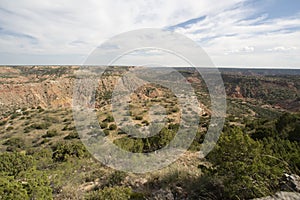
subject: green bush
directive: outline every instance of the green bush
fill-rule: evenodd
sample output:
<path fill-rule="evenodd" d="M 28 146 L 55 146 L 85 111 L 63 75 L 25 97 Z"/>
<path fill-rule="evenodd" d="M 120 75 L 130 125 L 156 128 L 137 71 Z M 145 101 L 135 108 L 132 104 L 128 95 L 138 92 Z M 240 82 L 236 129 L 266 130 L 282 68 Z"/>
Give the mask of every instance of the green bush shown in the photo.
<path fill-rule="evenodd" d="M 102 122 L 101 124 L 100 122 L 100 126 L 103 130 L 104 129 L 108 127 L 108 123 L 106 122 Z"/>
<path fill-rule="evenodd" d="M 49 166 L 53 163 L 52 156 L 53 152 L 52 151 L 49 147 L 41 149 L 37 151 L 35 150 L 37 149 L 33 148 L 26 151 L 27 155 L 31 155 L 36 161 L 36 168 L 39 169 L 45 169 L 49 168 Z"/>
<path fill-rule="evenodd" d="M 107 181 L 108 181 L 106 185 L 110 187 L 116 186 L 120 186 L 122 182 L 125 178 L 127 176 L 125 172 L 120 171 L 116 171 L 114 172 L 108 176 Z"/>
<path fill-rule="evenodd" d="M 110 116 L 106 116 L 108 117 L 104 120 L 102 121 L 105 122 L 114 122 L 114 120 L 113 116 L 109 115 Z"/>
<path fill-rule="evenodd" d="M 121 148 L 127 151 L 135 153 L 139 153 L 143 152 L 144 145 L 142 139 L 140 138 L 134 138 L 122 137 L 124 138 L 117 139 L 112 142 Z"/>
<path fill-rule="evenodd" d="M 2 126 L 6 124 L 8 122 L 5 120 L 1 121 L 0 122 L 0 126 Z"/>
<path fill-rule="evenodd" d="M 150 123 L 146 120 L 144 120 L 143 119 L 142 124 L 145 124 L 147 127 Z"/>
<path fill-rule="evenodd" d="M 142 120 L 143 118 L 143 116 L 137 116 L 136 115 L 135 120 Z"/>
<path fill-rule="evenodd" d="M 58 130 L 52 129 L 50 130 L 48 130 L 45 135 L 41 136 L 44 138 L 49 138 L 54 137 L 58 135 L 59 135 L 57 131 Z"/>
<path fill-rule="evenodd" d="M 52 191 L 49 185 L 50 185 L 49 181 L 46 175 L 43 173 L 39 171 L 34 170 L 30 170 L 25 172 L 20 173 L 17 177 L 2 175 L 4 174 L 0 174 L 0 199 L 9 200 L 19 200 L 40 199 L 50 200 L 54 198 L 52 198 Z"/>
<path fill-rule="evenodd" d="M 90 155 L 87 151 L 85 147 L 81 142 L 77 141 L 75 143 L 75 141 L 73 142 L 61 142 L 54 146 L 53 149 L 53 155 L 52 157 L 54 161 L 61 162 L 67 161 L 70 158 L 80 158 L 89 157 Z"/>
<path fill-rule="evenodd" d="M 89 200 L 126 200 L 130 199 L 132 192 L 131 188 L 125 187 L 120 187 L 116 186 L 118 187 L 111 187 L 113 188 L 108 187 L 104 188 L 104 189 L 91 192 L 87 195 L 86 199 Z"/>
<path fill-rule="evenodd" d="M 15 152 L 13 153 L 4 153 L 0 154 L 0 172 L 4 172 L 5 173 L 9 176 L 15 176 L 19 174 L 19 173 L 30 169 L 34 167 L 35 163 L 33 157 L 22 154 L 22 153 Z"/>
<path fill-rule="evenodd" d="M 52 125 L 48 122 L 43 122 L 45 123 L 35 123 L 30 126 L 32 129 L 46 129 L 50 127 Z"/>
<path fill-rule="evenodd" d="M 108 136 L 110 133 L 110 131 L 106 129 L 102 132 L 106 135 L 104 136 Z"/>
<path fill-rule="evenodd" d="M 13 177 L 11 177 L 0 174 L 0 199 L 7 200 L 29 200 L 29 197 L 26 190 L 23 187 L 22 183 L 18 181 L 15 181 Z"/>
<path fill-rule="evenodd" d="M 27 192 L 28 195 L 30 199 L 42 199 L 49 200 L 53 199 L 52 194 L 52 190 L 50 186 L 50 182 L 46 174 L 43 172 L 35 170 L 28 170 L 30 171 L 22 172 L 19 174 L 18 179 L 23 180 L 23 187 Z"/>
<path fill-rule="evenodd" d="M 88 182 L 94 181 L 99 178 L 103 177 L 105 175 L 105 171 L 104 171 L 101 169 L 97 169 L 95 170 L 90 173 L 87 173 L 89 174 L 85 177 L 85 181 Z"/>
<path fill-rule="evenodd" d="M 179 112 L 180 109 L 177 107 L 175 107 L 171 109 L 171 112 L 174 113 Z"/>
<path fill-rule="evenodd" d="M 59 123 L 59 118 L 56 117 L 46 116 L 42 119 L 45 121 L 51 123 Z"/>
<path fill-rule="evenodd" d="M 209 161 L 213 163 L 215 168 L 212 175 L 221 180 L 225 187 L 224 190 L 225 199 L 248 199 L 271 195 L 279 188 L 279 181 L 282 176 L 285 169 L 285 165 L 281 160 L 272 158 L 272 155 L 268 156 L 270 152 L 265 151 L 261 143 L 252 139 L 249 135 L 243 133 L 240 129 L 235 127 L 230 129 L 220 137 L 217 145 L 213 151 L 209 153 L 208 157 Z"/>
<path fill-rule="evenodd" d="M 33 129 L 29 126 L 28 126 L 24 128 L 24 133 L 28 133 Z"/>
<path fill-rule="evenodd" d="M 111 124 L 109 127 L 110 130 L 116 130 L 117 128 L 118 127 L 114 124 Z"/>
<path fill-rule="evenodd" d="M 65 125 L 62 129 L 62 131 L 67 131 L 67 130 L 71 131 L 76 130 L 76 127 L 74 126 Z"/>
<path fill-rule="evenodd" d="M 178 131 L 178 130 L 180 126 L 181 125 L 177 123 L 175 124 L 171 123 L 170 125 L 169 123 L 168 129 L 169 129 L 173 130 Z"/>
<path fill-rule="evenodd" d="M 25 148 L 25 143 L 24 139 L 20 138 L 16 138 L 18 137 L 14 138 L 11 138 L 7 140 L 7 141 L 2 144 L 5 145 L 6 145 L 10 147 L 10 149 L 14 150 L 23 149 Z"/>
<path fill-rule="evenodd" d="M 66 136 L 63 138 L 67 140 L 76 139 L 80 139 L 80 138 L 77 132 L 75 131 L 72 132 Z"/>
<path fill-rule="evenodd" d="M 10 119 L 14 119 L 18 117 L 19 116 L 21 115 L 17 113 L 13 113 L 10 117 Z"/>
<path fill-rule="evenodd" d="M 12 126 L 10 126 L 6 128 L 6 131 L 10 131 L 14 129 Z"/>

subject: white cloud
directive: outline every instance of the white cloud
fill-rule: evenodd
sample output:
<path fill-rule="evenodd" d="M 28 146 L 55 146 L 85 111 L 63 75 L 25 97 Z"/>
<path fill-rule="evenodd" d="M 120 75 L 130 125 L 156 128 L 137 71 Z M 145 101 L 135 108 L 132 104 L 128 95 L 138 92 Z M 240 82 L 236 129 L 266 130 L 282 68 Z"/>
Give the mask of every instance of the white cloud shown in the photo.
<path fill-rule="evenodd" d="M 246 46 L 244 47 L 239 49 L 235 49 L 229 50 L 224 53 L 226 55 L 232 54 L 245 53 L 249 53 L 254 52 L 254 47 L 250 46 Z"/>
<path fill-rule="evenodd" d="M 282 18 L 269 19 L 267 14 L 258 15 L 258 11 L 254 10 L 247 6 L 242 5 L 215 15 L 209 16 L 204 20 L 184 28 L 178 28 L 176 31 L 190 37 L 201 45 L 208 53 L 217 66 L 237 66 L 242 67 L 246 66 L 251 67 L 300 67 L 300 59 L 296 55 L 300 53 L 300 15 Z M 251 18 L 248 17 L 257 15 L 259 17 Z"/>
<path fill-rule="evenodd" d="M 45 0 L 41 1 L 29 0 L 17 0 L 13 1 L 7 0 L 0 1 L 0 24 L 3 29 L 13 33 L 21 33 L 29 35 L 35 38 L 39 42 L 32 44 L 30 39 L 8 35 L 1 35 L 0 46 L 2 52 L 24 52 L 25 49 L 28 52 L 41 54 L 80 53 L 87 53 L 103 41 L 119 33 L 140 28 L 160 28 L 181 22 L 201 15 L 205 15 L 227 7 L 242 0 L 234 0 L 226 1 L 226 3 L 219 3 L 218 7 L 212 6 L 218 1 L 200 1 L 188 0 L 184 2 L 177 0 L 134 1 L 132 0 L 127 1 L 119 0 L 114 1 L 106 0 L 88 0 L 84 1 L 68 0 L 63 1 L 59 0 Z M 19 41 L 15 42 L 16 38 Z"/>
<path fill-rule="evenodd" d="M 41 1 L 29 0 L 1 0 L 0 5 L 0 54 L 2 62 L 13 62 L 18 59 L 18 55 L 28 55 L 28 59 L 32 54 L 32 63 L 35 63 L 34 55 L 67 57 L 65 62 L 76 63 L 78 59 L 70 59 L 74 55 L 88 55 L 94 48 L 107 39 L 117 34 L 127 31 L 142 28 L 160 28 L 173 26 L 191 19 L 206 16 L 204 20 L 182 27 L 175 28 L 176 32 L 181 33 L 191 38 L 203 47 L 211 57 L 214 63 L 219 66 L 227 65 L 232 66 L 251 66 L 300 67 L 299 55 L 300 51 L 300 15 L 275 19 L 269 19 L 267 13 L 260 13 L 259 8 L 245 4 L 246 0 L 228 0 L 224 1 L 214 0 L 208 1 L 188 0 L 184 1 L 176 0 L 155 0 L 151 1 L 143 0 L 138 1 L 130 0 L 126 1 L 122 0 L 88 0 L 84 1 L 74 0 L 45 0 Z M 5 55 L 9 54 L 17 58 L 5 61 Z"/>
<path fill-rule="evenodd" d="M 289 47 L 281 46 L 277 46 L 273 48 L 266 49 L 266 51 L 273 52 L 280 52 L 293 51 L 298 49 L 297 47 L 293 46 Z"/>

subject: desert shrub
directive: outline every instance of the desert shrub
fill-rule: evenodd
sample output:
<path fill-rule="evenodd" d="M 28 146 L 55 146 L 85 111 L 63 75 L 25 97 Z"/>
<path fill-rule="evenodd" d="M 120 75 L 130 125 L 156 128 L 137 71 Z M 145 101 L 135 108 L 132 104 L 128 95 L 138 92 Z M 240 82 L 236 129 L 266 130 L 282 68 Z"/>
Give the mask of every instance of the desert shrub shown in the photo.
<path fill-rule="evenodd" d="M 47 169 L 53 162 L 52 157 L 53 152 L 52 151 L 49 147 L 40 149 L 37 152 L 36 148 L 32 148 L 27 150 L 26 155 L 31 155 L 34 159 L 36 162 L 36 168 L 39 170 L 43 169 Z"/>
<path fill-rule="evenodd" d="M 117 128 L 118 127 L 114 124 L 111 124 L 109 127 L 110 130 L 116 130 Z"/>
<path fill-rule="evenodd" d="M 80 139 L 80 138 L 77 132 L 75 131 L 72 132 L 66 136 L 63 138 L 67 140 L 74 139 Z"/>
<path fill-rule="evenodd" d="M 53 123 L 59 123 L 59 118 L 56 117 L 46 116 L 42 119 L 45 121 Z"/>
<path fill-rule="evenodd" d="M 7 200 L 12 200 L 10 199 L 19 200 L 29 200 L 29 197 L 26 190 L 23 187 L 22 183 L 18 181 L 15 181 L 13 177 L 7 176 L 0 174 L 0 199 Z"/>
<path fill-rule="evenodd" d="M 103 130 L 104 129 L 108 127 L 108 123 L 106 122 L 102 122 L 101 124 L 100 122 L 100 126 Z"/>
<path fill-rule="evenodd" d="M 27 191 L 27 195 L 29 196 L 29 199 L 42 199 L 49 200 L 53 199 L 52 194 L 52 190 L 50 186 L 50 182 L 46 174 L 43 172 L 32 169 L 32 170 L 27 171 L 25 172 L 21 172 L 18 177 L 18 179 L 24 180 L 23 188 Z"/>
<path fill-rule="evenodd" d="M 51 141 L 51 139 L 50 138 L 46 138 L 44 139 L 39 143 L 41 144 L 45 144 Z M 38 145 L 37 144 L 37 146 L 38 146 Z"/>
<path fill-rule="evenodd" d="M 203 175 L 201 176 L 195 180 L 190 181 L 186 179 L 184 186 L 187 191 L 189 191 L 191 200 L 192 199 L 209 199 L 213 200 L 220 199 L 228 199 L 224 195 L 224 191 L 225 187 L 221 179 L 218 177 L 210 175 Z"/>
<path fill-rule="evenodd" d="M 102 121 L 105 122 L 114 122 L 114 119 L 112 115 L 108 115 L 106 119 Z"/>
<path fill-rule="evenodd" d="M 220 137 L 217 145 L 213 151 L 209 153 L 208 157 L 209 161 L 213 163 L 215 167 L 214 171 L 212 172 L 212 176 L 216 176 L 224 185 L 224 194 L 226 199 L 248 199 L 271 195 L 278 187 L 279 181 L 285 169 L 285 165 L 281 160 L 272 158 L 272 156 L 264 156 L 269 153 L 265 151 L 261 143 L 252 139 L 249 135 L 245 134 L 238 128 L 235 127 L 230 129 Z"/>
<path fill-rule="evenodd" d="M 113 141 L 114 143 L 115 144 L 121 148 L 127 151 L 135 153 L 139 153 L 143 152 L 144 145 L 142 139 L 140 138 L 134 138 L 122 137 L 124 138 L 117 139 Z"/>
<path fill-rule="evenodd" d="M 175 107 L 171 109 L 171 112 L 174 113 L 179 112 L 179 108 L 177 107 Z"/>
<path fill-rule="evenodd" d="M 14 129 L 12 126 L 10 126 L 6 128 L 6 131 L 10 131 Z"/>
<path fill-rule="evenodd" d="M 285 113 L 277 119 L 275 126 L 279 136 L 282 139 L 288 139 L 294 141 L 300 141 L 299 131 L 300 129 L 300 124 L 299 126 L 300 120 L 300 116 L 296 114 Z"/>
<path fill-rule="evenodd" d="M 85 181 L 88 182 L 94 181 L 99 178 L 103 177 L 105 175 L 105 171 L 104 171 L 100 169 L 97 169 L 87 174 L 86 178 L 85 176 Z"/>
<path fill-rule="evenodd" d="M 112 96 L 112 92 L 110 91 L 106 91 L 102 94 L 102 98 L 105 100 L 110 100 Z"/>
<path fill-rule="evenodd" d="M 75 141 L 73 142 L 61 142 L 54 146 L 53 147 L 53 155 L 52 157 L 54 161 L 61 162 L 67 161 L 68 159 L 73 157 L 77 158 L 81 158 L 88 157 L 90 156 L 85 147 L 81 142 L 77 141 L 75 143 Z"/>
<path fill-rule="evenodd" d="M 28 156 L 21 153 L 13 152 L 15 153 L 4 153 L 0 154 L 0 172 L 4 172 L 5 173 L 9 176 L 15 176 L 19 174 L 20 172 L 28 170 L 34 167 L 35 163 L 33 158 L 32 156 Z"/>
<path fill-rule="evenodd" d="M 144 120 L 143 119 L 142 124 L 145 124 L 147 127 L 150 123 L 146 120 Z"/>
<path fill-rule="evenodd" d="M 11 199 L 18 200 L 41 199 L 49 200 L 52 199 L 52 191 L 49 185 L 50 185 L 49 181 L 46 175 L 42 172 L 34 170 L 27 170 L 29 171 L 22 172 L 16 177 L 4 175 L 5 174 L 0 174 L 0 199 L 4 199 L 11 200 Z"/>
<path fill-rule="evenodd" d="M 49 138 L 54 137 L 58 135 L 59 135 L 59 134 L 56 129 L 50 129 L 52 130 L 48 130 L 45 135 L 41 136 L 44 138 Z"/>
<path fill-rule="evenodd" d="M 30 126 L 32 129 L 46 129 L 50 127 L 52 125 L 48 122 L 45 122 L 41 123 L 35 123 Z"/>
<path fill-rule="evenodd" d="M 198 131 L 196 134 L 196 136 L 193 141 L 189 148 L 190 151 L 200 151 L 201 149 L 201 145 L 203 142 L 205 137 L 205 133 Z"/>
<path fill-rule="evenodd" d="M 8 122 L 5 120 L 1 121 L 0 122 L 0 126 L 2 126 L 6 124 Z"/>
<path fill-rule="evenodd" d="M 94 191 L 89 193 L 86 198 L 88 200 L 126 200 L 130 199 L 132 192 L 131 188 L 126 187 L 122 187 L 116 186 L 118 187 L 107 187 L 101 190 Z"/>
<path fill-rule="evenodd" d="M 21 114 L 25 115 L 29 115 L 30 112 L 29 111 L 25 111 Z"/>
<path fill-rule="evenodd" d="M 178 131 L 178 130 L 180 126 L 180 124 L 176 123 L 175 124 L 171 123 L 170 125 L 169 123 L 168 129 L 169 129 L 173 130 Z"/>
<path fill-rule="evenodd" d="M 176 120 L 172 118 L 167 118 L 167 122 L 170 123 L 174 122 Z"/>
<path fill-rule="evenodd" d="M 264 154 L 270 159 L 277 159 L 281 161 L 282 163 L 286 163 L 285 171 L 291 171 L 292 173 L 299 174 L 300 172 L 300 146 L 299 142 L 294 142 L 289 140 L 276 138 L 272 138 L 268 137 L 270 138 L 264 138 L 261 142 L 264 147 Z"/>
<path fill-rule="evenodd" d="M 135 120 L 142 120 L 143 118 L 143 116 L 137 116 L 136 115 Z"/>
<path fill-rule="evenodd" d="M 30 121 L 25 121 L 27 122 L 24 122 L 23 126 L 26 126 L 30 124 Z"/>
<path fill-rule="evenodd" d="M 17 113 L 13 113 L 10 117 L 10 119 L 14 119 L 18 117 L 19 116 L 21 115 Z"/>
<path fill-rule="evenodd" d="M 10 147 L 15 149 L 15 150 L 19 149 L 23 149 L 25 147 L 25 143 L 24 139 L 16 137 L 14 138 L 9 138 L 5 143 L 4 141 L 3 145 L 11 146 Z"/>
<path fill-rule="evenodd" d="M 71 126 L 67 124 L 67 125 L 64 126 L 62 130 L 63 131 L 69 131 L 67 130 L 71 131 L 76 130 L 76 127 L 75 126 Z"/>
<path fill-rule="evenodd" d="M 125 172 L 121 171 L 116 171 L 114 172 L 108 176 L 107 181 L 106 187 L 107 186 L 111 187 L 114 186 L 120 186 L 122 182 L 126 177 L 127 176 Z"/>
<path fill-rule="evenodd" d="M 137 129 L 143 126 L 140 124 L 136 124 L 133 126 L 137 128 Z"/>
<path fill-rule="evenodd" d="M 260 140 L 264 138 L 271 137 L 275 137 L 276 135 L 275 129 L 271 128 L 273 127 L 259 126 L 261 127 L 256 128 L 254 133 L 251 134 L 251 138 L 252 138 L 256 140 Z"/>
<path fill-rule="evenodd" d="M 110 133 L 110 131 L 106 129 L 102 132 L 106 135 L 104 136 L 108 136 Z"/>
<path fill-rule="evenodd" d="M 295 124 L 294 129 L 295 130 L 290 131 L 288 134 L 288 140 L 292 141 L 296 141 L 300 142 L 300 133 L 299 135 L 300 131 L 300 124 Z"/>

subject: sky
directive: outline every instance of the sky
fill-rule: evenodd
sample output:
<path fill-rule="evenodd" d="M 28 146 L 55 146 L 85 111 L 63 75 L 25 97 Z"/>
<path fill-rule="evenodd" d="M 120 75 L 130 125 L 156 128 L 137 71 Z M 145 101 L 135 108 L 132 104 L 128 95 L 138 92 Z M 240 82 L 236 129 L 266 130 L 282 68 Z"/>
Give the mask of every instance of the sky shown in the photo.
<path fill-rule="evenodd" d="M 175 32 L 183 35 L 191 39 L 201 47 L 209 56 L 215 65 L 219 67 L 292 68 L 300 68 L 300 0 L 228 0 L 224 1 L 216 0 L 116 0 L 87 0 L 83 1 L 75 0 L 45 0 L 41 1 L 31 0 L 0 0 L 0 65 L 57 65 L 61 64 L 74 65 L 83 64 L 86 59 L 98 46 L 116 35 L 129 31 L 145 28 L 158 28 Z"/>

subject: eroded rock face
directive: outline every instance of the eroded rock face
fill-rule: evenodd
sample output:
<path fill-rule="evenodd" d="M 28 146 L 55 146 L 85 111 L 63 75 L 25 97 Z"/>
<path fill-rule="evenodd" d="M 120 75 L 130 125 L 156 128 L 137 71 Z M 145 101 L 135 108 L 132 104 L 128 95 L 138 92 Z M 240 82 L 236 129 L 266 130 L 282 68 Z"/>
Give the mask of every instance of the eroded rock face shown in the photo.
<path fill-rule="evenodd" d="M 43 108 L 51 107 L 52 109 L 63 108 L 68 108 L 72 106 L 73 93 L 76 77 L 75 72 L 80 68 L 77 66 L 15 66 L 13 67 L 0 67 L 0 114 L 25 107 L 35 107 L 39 106 Z M 112 91 L 116 82 L 120 76 L 121 73 L 127 70 L 127 67 L 120 70 L 119 69 L 108 71 L 110 74 L 103 77 L 99 81 L 97 94 L 102 99 L 107 93 Z"/>
<path fill-rule="evenodd" d="M 63 107 L 68 107 L 71 105 L 72 85 L 72 79 L 60 78 L 55 80 L 46 80 L 39 83 L 26 83 L 4 84 L 0 85 L 0 105 L 8 108 L 12 107 L 19 108 L 30 105 L 31 106 L 37 106 L 46 107 L 50 106 L 54 108 Z"/>
<path fill-rule="evenodd" d="M 300 198 L 300 193 L 290 192 L 279 192 L 275 194 L 275 195 L 261 198 L 254 199 L 257 200 L 299 200 Z"/>
<path fill-rule="evenodd" d="M 15 66 L 13 67 L 0 67 L 0 114 L 26 107 L 35 107 L 39 106 L 43 108 L 51 107 L 52 109 L 63 108 L 68 108 L 72 106 L 73 95 L 76 78 L 75 74 L 79 71 L 79 66 Z M 134 90 L 134 94 L 131 97 L 133 101 L 136 99 L 146 100 L 163 96 L 167 99 L 170 92 L 165 88 L 149 84 L 141 79 L 134 76 L 126 75 L 128 71 L 133 70 L 133 67 L 125 67 L 121 68 L 115 67 L 110 67 L 104 72 L 99 80 L 96 95 L 95 107 L 99 108 L 108 103 L 109 100 L 113 94 L 116 85 L 120 82 L 130 90 Z M 199 82 L 200 81 L 195 78 L 189 81 Z M 208 112 L 204 105 L 199 106 Z M 89 103 L 91 99 L 84 99 Z"/>
<path fill-rule="evenodd" d="M 57 108 L 62 107 L 70 107 L 72 102 L 73 74 L 76 67 L 60 67 L 56 66 L 52 67 L 48 66 L 44 68 L 42 67 L 34 67 L 25 66 L 21 67 L 1 67 L 0 70 L 0 113 L 3 113 L 12 110 L 24 107 L 38 107 L 36 106 Z"/>
<path fill-rule="evenodd" d="M 281 184 L 281 186 L 282 184 L 281 189 L 285 191 L 291 191 L 291 190 L 296 192 L 300 192 L 300 177 L 298 175 L 294 174 L 284 174 L 284 176 Z"/>

